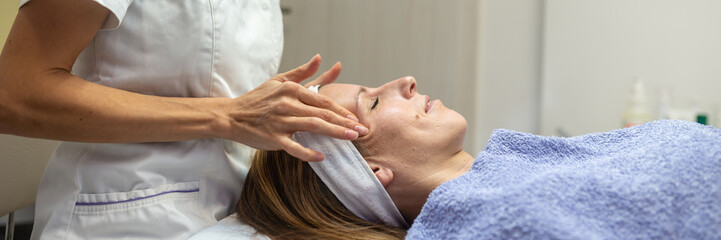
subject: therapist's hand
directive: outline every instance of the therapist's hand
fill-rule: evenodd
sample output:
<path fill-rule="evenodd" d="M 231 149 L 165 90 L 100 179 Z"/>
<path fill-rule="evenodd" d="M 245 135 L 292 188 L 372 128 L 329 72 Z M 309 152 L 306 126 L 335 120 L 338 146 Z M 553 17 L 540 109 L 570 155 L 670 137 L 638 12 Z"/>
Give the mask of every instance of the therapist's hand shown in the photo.
<path fill-rule="evenodd" d="M 306 131 L 346 140 L 354 140 L 361 134 L 367 134 L 367 128 L 360 124 L 354 114 L 332 101 L 329 97 L 316 93 L 298 84 L 315 74 L 320 64 L 320 56 L 316 55 L 307 63 L 291 71 L 277 75 L 251 91 L 235 99 L 229 114 L 231 118 L 231 130 L 229 138 L 252 147 L 265 150 L 284 150 L 290 154 L 304 161 L 320 161 L 325 158 L 321 153 L 305 147 L 290 139 L 295 131 Z M 340 73 L 340 64 L 338 63 L 311 83 L 319 83 L 326 84 L 334 81 Z"/>

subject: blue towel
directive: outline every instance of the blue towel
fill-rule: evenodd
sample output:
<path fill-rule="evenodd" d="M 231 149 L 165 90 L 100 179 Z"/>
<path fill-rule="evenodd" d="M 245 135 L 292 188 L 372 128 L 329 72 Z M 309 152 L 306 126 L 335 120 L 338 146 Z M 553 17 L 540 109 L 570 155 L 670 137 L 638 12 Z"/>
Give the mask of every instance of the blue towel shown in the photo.
<path fill-rule="evenodd" d="M 656 121 L 639 126 L 570 138 L 546 137 L 500 129 L 494 132 L 487 146 L 478 156 L 469 172 L 440 186 L 433 191 L 408 233 L 408 239 L 721 239 L 721 130 L 691 122 L 677 121 Z"/>

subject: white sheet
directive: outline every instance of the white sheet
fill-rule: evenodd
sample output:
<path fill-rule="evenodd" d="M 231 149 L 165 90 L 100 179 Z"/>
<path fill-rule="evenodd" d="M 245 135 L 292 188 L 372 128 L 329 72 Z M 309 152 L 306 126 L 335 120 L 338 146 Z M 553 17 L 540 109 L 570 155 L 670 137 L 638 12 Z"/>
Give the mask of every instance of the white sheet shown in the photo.
<path fill-rule="evenodd" d="M 233 214 L 221 220 L 216 223 L 205 228 L 191 237 L 190 240 L 222 240 L 229 239 L 238 240 L 242 239 L 263 240 L 270 240 L 270 238 L 263 234 L 258 232 L 252 227 L 238 220 L 236 214 Z"/>

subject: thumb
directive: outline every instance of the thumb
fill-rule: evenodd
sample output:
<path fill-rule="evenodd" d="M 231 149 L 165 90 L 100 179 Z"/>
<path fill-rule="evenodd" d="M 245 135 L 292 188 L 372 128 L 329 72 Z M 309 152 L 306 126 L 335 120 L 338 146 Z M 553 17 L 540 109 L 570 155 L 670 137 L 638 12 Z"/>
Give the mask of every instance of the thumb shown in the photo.
<path fill-rule="evenodd" d="M 290 71 L 280 74 L 279 77 L 281 82 L 290 81 L 294 82 L 299 83 L 309 78 L 315 74 L 319 68 L 321 59 L 320 55 L 316 53 L 309 61 L 303 65 L 296 68 Z"/>

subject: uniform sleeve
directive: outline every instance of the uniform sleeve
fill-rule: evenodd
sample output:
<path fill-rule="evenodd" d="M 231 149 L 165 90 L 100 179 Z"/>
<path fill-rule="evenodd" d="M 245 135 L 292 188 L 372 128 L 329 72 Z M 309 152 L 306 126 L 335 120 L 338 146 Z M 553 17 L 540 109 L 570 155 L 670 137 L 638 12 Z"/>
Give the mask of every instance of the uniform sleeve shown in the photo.
<path fill-rule="evenodd" d="M 87 0 L 89 1 L 93 1 L 108 9 L 111 13 L 107 18 L 100 29 L 104 30 L 112 30 L 117 28 L 121 23 L 126 13 L 129 6 L 135 0 Z M 21 7 L 25 4 L 32 0 L 21 0 L 20 7 Z"/>

